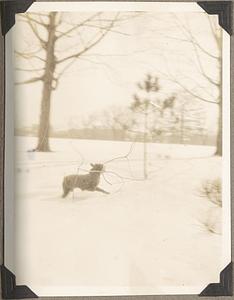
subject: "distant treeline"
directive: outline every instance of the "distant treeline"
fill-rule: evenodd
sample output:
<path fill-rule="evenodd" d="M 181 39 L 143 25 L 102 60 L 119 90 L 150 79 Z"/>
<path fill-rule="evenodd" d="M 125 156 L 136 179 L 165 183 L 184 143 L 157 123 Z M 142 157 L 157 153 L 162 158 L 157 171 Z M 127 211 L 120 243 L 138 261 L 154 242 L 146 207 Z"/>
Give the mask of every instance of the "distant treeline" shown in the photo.
<path fill-rule="evenodd" d="M 51 130 L 50 135 L 51 138 L 77 139 L 107 140 L 124 141 L 132 141 L 143 142 L 143 133 L 139 132 L 129 132 L 122 130 L 118 129 L 94 128 L 84 128 L 80 129 L 58 130 Z M 214 146 L 216 143 L 216 135 L 211 135 L 195 133 L 186 133 L 182 136 L 178 133 L 172 133 L 152 135 L 148 135 L 147 141 L 154 143 L 164 143 L 181 144 L 204 145 L 209 145 Z M 26 128 L 15 129 L 15 136 L 26 136 L 37 137 L 37 130 L 34 128 L 24 127 Z"/>

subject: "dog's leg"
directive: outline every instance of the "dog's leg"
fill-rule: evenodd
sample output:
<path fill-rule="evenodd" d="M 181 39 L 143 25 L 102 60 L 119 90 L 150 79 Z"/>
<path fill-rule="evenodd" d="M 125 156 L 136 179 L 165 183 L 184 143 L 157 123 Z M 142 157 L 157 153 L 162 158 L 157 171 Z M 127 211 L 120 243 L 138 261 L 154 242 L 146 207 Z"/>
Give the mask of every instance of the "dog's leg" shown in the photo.
<path fill-rule="evenodd" d="M 64 198 L 68 195 L 70 191 L 69 187 L 67 187 L 65 178 L 64 177 L 63 184 L 63 193 L 62 198 Z"/>
<path fill-rule="evenodd" d="M 64 189 L 64 194 L 63 192 L 62 198 L 64 198 L 69 194 L 70 190 L 68 189 Z"/>
<path fill-rule="evenodd" d="M 101 192 L 105 194 L 110 194 L 110 193 L 98 187 L 97 186 L 95 190 Z"/>

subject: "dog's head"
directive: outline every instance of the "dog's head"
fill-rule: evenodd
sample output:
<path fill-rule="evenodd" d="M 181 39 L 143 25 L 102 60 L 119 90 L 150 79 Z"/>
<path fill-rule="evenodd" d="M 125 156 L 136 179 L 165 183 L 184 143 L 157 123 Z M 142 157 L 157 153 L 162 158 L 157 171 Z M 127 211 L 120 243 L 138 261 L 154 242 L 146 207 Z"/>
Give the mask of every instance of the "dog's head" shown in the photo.
<path fill-rule="evenodd" d="M 105 168 L 103 164 L 91 164 L 93 163 L 90 164 L 92 168 L 91 167 L 91 171 L 95 171 L 100 172 L 100 173 L 105 171 Z"/>

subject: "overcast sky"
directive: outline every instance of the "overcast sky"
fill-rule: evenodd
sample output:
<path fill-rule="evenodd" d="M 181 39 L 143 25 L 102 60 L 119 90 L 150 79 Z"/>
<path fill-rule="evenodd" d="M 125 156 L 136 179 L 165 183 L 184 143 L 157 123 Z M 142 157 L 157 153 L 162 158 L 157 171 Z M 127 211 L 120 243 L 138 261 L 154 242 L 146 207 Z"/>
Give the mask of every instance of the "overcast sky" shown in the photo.
<path fill-rule="evenodd" d="M 110 33 L 82 59 L 78 59 L 66 72 L 63 76 L 56 91 L 52 94 L 51 125 L 55 128 L 66 128 L 71 127 L 73 123 L 90 113 L 99 112 L 112 106 L 129 106 L 132 100 L 132 96 L 136 91 L 136 83 L 142 80 L 146 73 L 151 73 L 160 77 L 161 89 L 158 97 L 165 97 L 174 92 L 179 92 L 181 88 L 166 77 L 175 77 L 192 90 L 198 92 L 209 100 L 215 100 L 217 96 L 217 89 L 201 76 L 199 72 L 199 66 L 192 45 L 180 39 L 185 39 L 185 33 L 183 27 L 189 28 L 201 45 L 210 53 L 217 56 L 217 47 L 211 29 L 207 15 L 194 3 L 189 4 L 187 11 L 182 12 L 182 3 L 172 4 L 170 13 L 168 10 L 171 4 L 167 2 L 167 8 L 158 3 L 151 4 L 145 11 L 136 17 L 124 22 L 117 28 L 116 32 Z M 42 83 L 20 85 L 15 87 L 16 117 L 16 127 L 29 126 L 39 122 L 40 106 Z M 38 45 L 27 25 L 21 21 L 19 16 L 14 29 L 13 45 L 15 49 L 29 51 L 37 49 Z M 205 109 L 209 131 L 216 128 L 217 108 L 215 104 L 209 104 L 193 99 L 190 95 L 191 101 L 197 101 Z M 219 70 L 214 59 L 201 54 L 201 61 L 206 71 L 213 79 L 217 79 Z M 85 12 L 63 12 L 64 31 L 67 27 L 66 22 L 74 23 L 88 15 L 96 13 L 95 11 L 89 12 L 90 8 Z M 77 43 L 78 39 L 75 32 L 71 38 L 64 38 L 58 46 L 58 55 L 65 55 L 71 51 L 71 46 Z M 29 65 L 27 61 L 15 59 L 17 66 L 28 68 L 32 65 L 37 68 L 41 64 L 34 60 Z M 20 81 L 36 74 L 26 72 L 18 72 L 16 80 Z M 113 12 L 105 12 L 105 16 L 113 17 Z M 211 17 L 216 22 L 216 15 Z M 85 34 L 89 35 L 88 28 Z M 197 90 L 198 85 L 203 87 Z M 47 10 L 43 7 L 42 11 Z"/>

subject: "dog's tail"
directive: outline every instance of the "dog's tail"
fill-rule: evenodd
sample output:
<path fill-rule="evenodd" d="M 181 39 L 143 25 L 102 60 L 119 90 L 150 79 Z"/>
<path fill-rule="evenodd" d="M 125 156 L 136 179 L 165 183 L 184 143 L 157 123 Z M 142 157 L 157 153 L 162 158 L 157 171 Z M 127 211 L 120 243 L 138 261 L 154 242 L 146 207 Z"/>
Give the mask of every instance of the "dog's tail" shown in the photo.
<path fill-rule="evenodd" d="M 64 198 L 69 194 L 70 190 L 67 186 L 66 183 L 66 178 L 64 178 L 63 183 L 63 193 L 62 198 Z"/>

